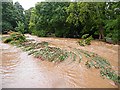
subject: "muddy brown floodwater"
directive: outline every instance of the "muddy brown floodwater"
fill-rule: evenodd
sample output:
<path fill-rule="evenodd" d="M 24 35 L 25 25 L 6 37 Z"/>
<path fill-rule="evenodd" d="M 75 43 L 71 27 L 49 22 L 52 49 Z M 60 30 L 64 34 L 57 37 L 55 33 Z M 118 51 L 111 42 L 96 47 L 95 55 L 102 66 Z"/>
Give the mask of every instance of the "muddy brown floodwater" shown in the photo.
<path fill-rule="evenodd" d="M 75 62 L 72 62 L 72 63 L 67 60 L 60 63 L 54 63 L 46 61 L 41 61 L 41 60 L 28 55 L 27 52 L 24 52 L 20 49 L 14 46 L 0 42 L 0 50 L 2 53 L 2 63 L 0 63 L 2 72 L 2 87 L 5 88 L 117 88 L 113 81 L 106 79 L 102 79 L 102 77 L 100 75 L 98 70 L 94 69 L 87 69 L 84 64 Z M 101 42 L 95 41 L 92 42 L 92 45 L 84 47 L 81 47 L 76 43 L 77 39 L 73 39 L 55 38 L 39 38 L 35 36 L 25 35 L 29 38 L 35 39 L 37 42 L 46 41 L 50 43 L 50 45 L 54 45 L 54 46 L 69 50 L 70 50 L 73 48 L 78 48 L 94 52 L 100 55 L 101 55 L 109 60 L 115 70 L 117 70 L 118 64 L 118 45 L 112 45 Z"/>

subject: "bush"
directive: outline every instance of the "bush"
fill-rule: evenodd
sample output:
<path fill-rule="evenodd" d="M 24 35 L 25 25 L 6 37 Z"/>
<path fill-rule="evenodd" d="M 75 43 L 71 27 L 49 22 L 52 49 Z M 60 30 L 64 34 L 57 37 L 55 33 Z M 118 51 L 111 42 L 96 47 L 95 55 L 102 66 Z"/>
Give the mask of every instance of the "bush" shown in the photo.
<path fill-rule="evenodd" d="M 80 46 L 90 45 L 91 44 L 91 40 L 93 40 L 93 37 L 92 36 L 88 37 L 89 36 L 89 34 L 86 34 L 82 36 L 82 38 L 83 40 L 81 40 L 78 42 Z M 88 38 L 87 37 L 88 37 Z"/>
<path fill-rule="evenodd" d="M 119 35 L 118 30 L 114 30 L 112 35 L 112 39 L 115 44 L 117 44 L 119 40 Z"/>
<path fill-rule="evenodd" d="M 33 35 L 37 35 L 39 37 L 45 37 L 47 33 L 45 30 L 33 30 L 32 33 Z"/>
<path fill-rule="evenodd" d="M 2 34 L 6 34 L 11 30 L 13 30 L 13 26 L 11 25 L 12 24 L 6 21 L 3 21 L 2 24 Z"/>
<path fill-rule="evenodd" d="M 24 23 L 23 23 L 19 21 L 17 24 L 19 24 L 17 25 L 19 26 L 14 29 L 18 32 L 21 32 L 23 35 L 25 31 L 24 28 L 25 28 Z"/>
<path fill-rule="evenodd" d="M 84 34 L 82 37 L 82 39 L 86 39 L 89 35 L 90 34 Z"/>
<path fill-rule="evenodd" d="M 10 35 L 10 37 L 14 40 L 16 40 L 25 41 L 26 39 L 24 35 L 25 34 L 22 34 L 18 32 L 12 32 Z"/>
<path fill-rule="evenodd" d="M 116 44 L 118 43 L 120 39 L 119 36 L 118 30 L 113 30 L 112 32 L 107 34 L 105 38 L 106 40 L 106 42 Z"/>
<path fill-rule="evenodd" d="M 20 33 L 16 32 L 11 32 L 10 35 L 11 36 L 6 38 L 2 41 L 5 43 L 6 43 L 19 44 L 25 41 L 26 41 L 26 39 L 24 35 Z"/>

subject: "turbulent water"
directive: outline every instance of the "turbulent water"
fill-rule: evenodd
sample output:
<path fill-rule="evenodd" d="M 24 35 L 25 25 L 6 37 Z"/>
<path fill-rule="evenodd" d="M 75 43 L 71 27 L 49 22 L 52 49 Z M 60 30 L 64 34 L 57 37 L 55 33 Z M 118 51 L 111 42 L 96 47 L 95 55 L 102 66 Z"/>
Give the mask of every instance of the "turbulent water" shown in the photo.
<path fill-rule="evenodd" d="M 23 52 L 21 49 L 14 46 L 7 44 L 3 44 L 1 41 L 0 43 L 0 49 L 2 53 L 2 62 L 0 63 L 2 72 L 1 74 L 2 76 L 2 87 L 5 88 L 51 88 L 115 88 L 117 87 L 114 83 L 113 81 L 107 79 L 103 79 L 100 75 L 98 70 L 94 69 L 87 69 L 84 64 L 80 64 L 76 62 L 71 62 L 68 60 L 65 61 L 60 63 L 54 63 L 40 60 L 28 55 L 27 52 Z M 78 40 L 74 39 L 52 38 L 39 38 L 35 36 L 33 36 L 27 35 L 27 37 L 34 39 L 39 42 L 40 41 L 46 41 L 50 43 L 50 45 L 55 45 L 53 46 L 59 47 L 63 49 L 70 50 L 73 48 L 82 48 L 80 49 L 91 51 L 103 56 L 109 60 L 115 70 L 117 70 L 118 62 L 118 52 L 117 54 L 118 48 L 117 50 L 118 46 L 116 45 L 112 45 L 101 42 L 96 41 L 92 42 L 92 45 L 90 46 L 85 47 L 81 47 L 75 42 Z"/>

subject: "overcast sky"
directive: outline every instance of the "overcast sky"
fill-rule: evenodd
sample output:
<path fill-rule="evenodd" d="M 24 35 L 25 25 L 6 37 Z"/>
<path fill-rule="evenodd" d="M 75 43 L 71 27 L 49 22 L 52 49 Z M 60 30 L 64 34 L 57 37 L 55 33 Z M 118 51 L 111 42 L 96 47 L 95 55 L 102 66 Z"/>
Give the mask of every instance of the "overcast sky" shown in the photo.
<path fill-rule="evenodd" d="M 14 2 L 18 1 L 26 11 L 28 9 L 31 7 L 34 7 L 37 2 L 40 2 L 44 0 L 13 0 L 13 2 Z"/>

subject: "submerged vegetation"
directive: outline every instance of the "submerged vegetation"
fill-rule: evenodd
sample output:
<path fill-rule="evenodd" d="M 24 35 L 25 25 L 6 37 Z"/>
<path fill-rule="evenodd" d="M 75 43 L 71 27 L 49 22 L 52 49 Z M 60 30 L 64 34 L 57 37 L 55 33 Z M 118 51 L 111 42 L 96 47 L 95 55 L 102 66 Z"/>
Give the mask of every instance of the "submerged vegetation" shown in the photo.
<path fill-rule="evenodd" d="M 87 59 L 88 57 L 88 59 L 85 64 L 89 70 L 89 68 L 94 68 L 99 69 L 100 73 L 100 75 L 107 78 L 112 80 L 116 83 L 120 83 L 120 76 L 118 76 L 116 71 L 112 69 L 112 67 L 109 62 L 105 59 L 96 54 L 95 53 L 86 51 L 79 49 L 79 53 L 80 52 L 84 54 Z"/>
<path fill-rule="evenodd" d="M 46 60 L 52 62 L 61 62 L 68 59 L 73 61 L 77 61 L 78 57 L 79 59 L 79 63 L 81 63 L 83 57 L 86 57 L 87 62 L 86 60 L 85 64 L 88 69 L 92 68 L 99 69 L 101 77 L 105 77 L 112 80 L 116 83 L 120 83 L 120 76 L 118 76 L 116 72 L 113 70 L 111 65 L 107 60 L 96 54 L 92 52 L 90 52 L 80 49 L 74 49 L 73 51 L 69 51 L 61 49 L 62 48 L 54 47 L 50 46 L 48 42 L 43 41 L 39 43 L 38 43 L 35 41 L 34 40 L 32 41 L 26 38 L 23 34 L 16 32 L 12 32 L 9 37 L 7 37 L 3 38 L 3 42 L 6 43 L 10 43 L 14 45 L 18 45 L 17 46 L 22 48 L 23 50 L 28 52 L 28 55 L 33 55 L 35 57 L 40 59 L 41 60 Z"/>
<path fill-rule="evenodd" d="M 71 56 L 73 56 L 73 61 L 75 61 L 76 56 L 77 55 L 72 52 L 69 52 L 65 50 L 63 50 L 59 48 L 49 46 L 49 43 L 44 41 L 40 43 L 35 42 L 31 42 L 28 38 L 27 40 L 24 35 L 20 33 L 16 32 L 12 32 L 9 37 L 4 38 L 3 41 L 5 43 L 9 43 L 14 45 L 18 45 L 17 46 L 22 48 L 24 51 L 28 51 L 28 54 L 31 55 L 33 54 L 36 58 L 40 58 L 45 60 L 52 61 L 50 62 L 55 61 L 53 62 L 59 61 L 59 62 L 63 61 L 68 58 L 69 54 Z"/>
<path fill-rule="evenodd" d="M 48 42 L 43 42 L 39 43 L 30 43 L 28 47 L 26 44 L 23 44 L 23 49 L 26 51 L 30 51 L 28 53 L 29 55 L 33 55 L 37 58 L 39 58 L 43 60 L 47 60 L 52 62 L 53 61 L 63 61 L 68 57 L 68 53 L 67 52 L 60 49 L 61 48 L 52 47 L 48 46 Z"/>

